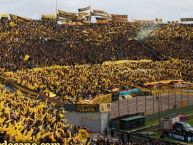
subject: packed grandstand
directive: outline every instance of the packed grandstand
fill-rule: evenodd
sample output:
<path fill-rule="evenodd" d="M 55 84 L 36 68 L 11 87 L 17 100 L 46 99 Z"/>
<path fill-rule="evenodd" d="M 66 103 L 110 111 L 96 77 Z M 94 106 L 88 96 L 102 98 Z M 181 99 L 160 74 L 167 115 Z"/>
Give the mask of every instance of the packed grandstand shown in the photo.
<path fill-rule="evenodd" d="M 67 104 L 77 104 L 89 99 L 92 99 L 101 94 L 105 95 L 111 93 L 113 89 L 125 85 L 144 87 L 144 84 L 150 82 L 158 82 L 164 80 L 182 80 L 188 82 L 193 82 L 193 26 L 189 25 L 174 23 L 176 24 L 165 24 L 130 22 L 119 22 L 109 21 L 105 24 L 87 23 L 83 23 L 80 25 L 57 24 L 51 21 L 46 21 L 26 19 L 19 19 L 19 17 L 13 19 L 1 19 L 0 26 L 0 66 L 0 73 L 3 81 L 0 87 L 0 125 L 1 139 L 7 140 L 13 142 L 55 142 L 71 144 L 89 143 L 90 139 L 86 129 L 76 128 L 67 123 L 63 109 L 57 110 L 54 103 L 41 102 L 29 94 L 23 94 L 21 91 L 12 89 L 8 91 L 3 84 L 4 81 L 11 80 L 35 92 L 44 94 L 49 97 L 56 98 Z"/>

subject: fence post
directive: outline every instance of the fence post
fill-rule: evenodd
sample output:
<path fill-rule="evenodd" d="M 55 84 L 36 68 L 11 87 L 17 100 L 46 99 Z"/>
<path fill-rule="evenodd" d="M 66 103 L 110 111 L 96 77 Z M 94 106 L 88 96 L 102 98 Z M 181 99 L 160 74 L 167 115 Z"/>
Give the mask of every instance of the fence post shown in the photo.
<path fill-rule="evenodd" d="M 129 115 L 129 99 L 127 97 L 127 109 Z"/>
<path fill-rule="evenodd" d="M 161 125 L 161 117 L 160 112 L 161 114 L 160 107 L 160 94 L 158 90 L 158 111 L 159 125 L 159 135 L 161 135 L 161 129 L 160 131 Z"/>
<path fill-rule="evenodd" d="M 138 113 L 138 96 L 136 96 L 136 113 Z"/>
<path fill-rule="evenodd" d="M 168 84 L 168 92 L 167 90 L 168 94 L 168 111 L 170 108 L 170 100 L 169 102 L 170 98 L 169 96 L 170 86 Z"/>
<path fill-rule="evenodd" d="M 176 96 L 176 87 L 174 86 L 175 98 L 175 109 L 177 107 L 177 103 Z"/>
<path fill-rule="evenodd" d="M 147 108 L 146 107 L 147 95 L 145 95 L 145 116 L 146 114 L 146 110 Z"/>
<path fill-rule="evenodd" d="M 160 91 L 162 90 L 160 88 L 159 93 L 160 101 L 161 105 L 160 108 L 161 106 L 160 110 L 162 113 L 162 96 Z"/>
<path fill-rule="evenodd" d="M 118 118 L 120 115 L 120 109 L 119 111 L 120 107 L 120 100 L 118 98 Z"/>
<path fill-rule="evenodd" d="M 183 107 L 183 103 L 182 92 L 182 87 L 180 87 L 181 97 L 181 109 Z"/>
<path fill-rule="evenodd" d="M 188 88 L 186 88 L 187 92 L 187 104 L 189 107 L 189 96 L 188 92 L 189 92 Z"/>
<path fill-rule="evenodd" d="M 153 98 L 153 105 L 152 103 L 153 107 L 153 115 L 155 112 L 155 107 L 154 109 L 155 101 L 155 96 L 153 95 L 152 94 Z"/>

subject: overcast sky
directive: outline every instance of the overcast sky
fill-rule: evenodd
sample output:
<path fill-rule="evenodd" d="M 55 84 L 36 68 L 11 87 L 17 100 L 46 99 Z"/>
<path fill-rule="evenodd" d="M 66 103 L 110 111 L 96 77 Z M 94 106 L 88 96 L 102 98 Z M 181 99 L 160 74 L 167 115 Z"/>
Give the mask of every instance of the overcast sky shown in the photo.
<path fill-rule="evenodd" d="M 184 17 L 193 17 L 193 0 L 57 0 L 58 2 L 58 6 L 57 4 L 58 9 L 76 12 L 78 8 L 85 7 L 91 4 L 92 8 L 102 9 L 105 10 L 110 13 L 123 14 L 128 14 L 130 20 L 131 19 L 147 19 L 162 18 L 165 20 L 175 20 Z M 27 16 L 35 19 L 39 19 L 41 16 L 41 14 L 46 14 L 55 13 L 56 9 L 56 0 L 0 0 L 0 13 L 11 13 L 16 14 L 22 16 Z"/>

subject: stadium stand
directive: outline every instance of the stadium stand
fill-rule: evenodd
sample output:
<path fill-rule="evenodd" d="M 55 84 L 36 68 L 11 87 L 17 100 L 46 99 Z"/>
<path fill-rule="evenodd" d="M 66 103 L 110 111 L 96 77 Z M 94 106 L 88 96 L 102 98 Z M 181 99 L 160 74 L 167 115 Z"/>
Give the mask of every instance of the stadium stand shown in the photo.
<path fill-rule="evenodd" d="M 71 130 L 70 132 L 70 127 L 64 115 L 64 110 L 59 110 L 55 109 L 54 104 L 49 105 L 45 102 L 40 101 L 35 99 L 30 99 L 29 97 L 25 97 L 20 91 L 14 92 L 5 91 L 2 85 L 0 87 L 0 115 L 0 122 L 1 142 L 3 139 L 12 142 L 10 141 L 23 142 L 50 142 L 65 143 L 72 144 L 78 142 L 85 143 L 88 137 L 88 132 L 86 138 L 82 137 L 83 131 L 86 132 L 84 129 L 77 129 L 77 134 L 76 132 L 73 136 Z M 3 136 L 1 136 L 4 135 L 4 139 Z"/>
<path fill-rule="evenodd" d="M 149 24 L 127 23 L 111 23 L 99 25 L 97 24 L 79 25 L 75 26 L 59 25 L 56 29 L 56 25 L 46 23 L 42 23 L 38 21 L 15 22 L 15 26 L 11 27 L 9 20 L 6 24 L 1 24 L 0 42 L 5 42 L 0 44 L 0 53 L 2 54 L 0 62 L 0 67 L 14 70 L 24 68 L 30 68 L 36 66 L 66 65 L 85 64 L 94 64 L 101 63 L 105 61 L 129 59 L 137 60 L 142 59 L 151 59 L 156 57 L 154 52 L 158 52 L 156 54 L 160 54 L 159 59 L 171 58 L 192 59 L 193 52 L 191 40 L 193 36 L 191 32 L 192 30 L 192 26 L 179 24 L 173 25 L 160 24 L 153 27 Z M 130 40 L 137 37 L 142 38 L 143 43 L 150 47 L 146 47 Z M 31 58 L 27 61 L 22 61 L 27 54 Z M 155 37 L 158 39 L 151 39 Z M 148 52 L 146 48 L 148 48 Z"/>
<path fill-rule="evenodd" d="M 182 79 L 188 81 L 192 81 L 193 72 L 193 65 L 192 61 L 184 60 L 176 60 L 160 61 L 154 62 L 150 60 L 143 60 L 139 61 L 127 61 L 111 62 L 107 62 L 102 64 L 90 65 L 62 66 L 54 66 L 50 67 L 29 69 L 23 70 L 19 70 L 16 72 L 6 72 L 5 76 L 9 79 L 15 80 L 16 82 L 25 86 L 31 89 L 45 94 L 49 96 L 50 91 L 63 99 L 65 103 L 77 103 L 83 99 L 87 99 L 89 95 L 93 97 L 99 94 L 106 94 L 110 90 L 114 89 L 114 85 L 118 84 L 119 86 L 131 84 L 138 86 L 140 86 L 144 83 L 165 80 L 171 80 Z"/>
<path fill-rule="evenodd" d="M 85 144 L 89 142 L 89 135 L 85 128 L 76 127 L 72 129 L 65 118 L 63 110 L 57 110 L 54 104 L 40 101 L 38 97 L 35 99 L 33 94 L 42 94 L 46 97 L 58 97 L 66 104 L 78 103 L 85 99 L 94 97 L 100 94 L 107 94 L 115 87 L 124 85 L 141 86 L 145 83 L 152 82 L 158 82 L 162 80 L 176 80 L 181 79 L 191 82 L 193 77 L 193 40 L 192 25 L 174 24 L 146 24 L 134 22 L 110 22 L 103 24 L 65 25 L 58 25 L 54 22 L 27 19 L 15 17 L 13 20 L 5 19 L 1 19 L 0 24 L 0 64 L 0 141 L 6 140 L 20 142 L 55 142 L 71 144 Z M 18 90 L 7 90 L 6 86 L 3 85 L 7 80 L 11 81 L 14 88 L 18 88 Z"/>

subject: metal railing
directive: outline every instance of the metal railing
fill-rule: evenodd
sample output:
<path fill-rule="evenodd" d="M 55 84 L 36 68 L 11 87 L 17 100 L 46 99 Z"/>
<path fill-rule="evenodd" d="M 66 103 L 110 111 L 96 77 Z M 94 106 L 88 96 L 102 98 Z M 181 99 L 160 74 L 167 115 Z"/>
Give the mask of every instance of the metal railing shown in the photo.
<path fill-rule="evenodd" d="M 143 96 L 136 96 L 129 99 L 118 100 L 114 102 L 112 102 L 111 107 L 110 118 L 117 118 L 117 117 L 129 114 L 144 113 L 145 115 L 149 115 L 154 114 L 160 112 L 166 111 L 171 109 L 180 108 L 188 106 L 193 105 L 193 88 L 166 88 L 168 89 L 152 90 L 153 91 L 149 92 L 149 95 Z"/>

